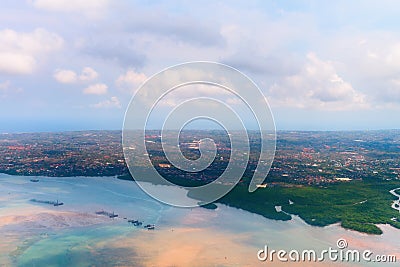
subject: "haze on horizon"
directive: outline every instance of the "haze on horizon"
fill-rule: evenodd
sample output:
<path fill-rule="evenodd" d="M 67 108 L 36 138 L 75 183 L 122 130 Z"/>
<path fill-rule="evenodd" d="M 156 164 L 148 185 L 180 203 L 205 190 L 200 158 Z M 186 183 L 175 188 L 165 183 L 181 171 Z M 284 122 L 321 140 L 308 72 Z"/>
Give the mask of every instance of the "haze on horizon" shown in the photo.
<path fill-rule="evenodd" d="M 17 1 L 5 0 L 0 10 L 0 132 L 27 132 L 108 129 L 121 129 L 125 110 L 133 93 L 145 80 L 166 67 L 190 61 L 212 61 L 224 63 L 236 68 L 251 78 L 265 94 L 271 107 L 278 130 L 348 130 L 399 129 L 400 93 L 400 19 L 398 15 L 400 3 L 396 1 L 337 1 L 333 2 L 311 1 L 282 2 L 278 1 L 253 1 L 249 3 L 238 1 L 213 1 L 191 2 L 185 1 L 37 0 Z M 212 96 L 214 91 L 192 90 L 187 95 L 197 97 L 201 92 Z M 174 96 L 167 100 L 169 104 L 179 103 L 180 97 Z"/>

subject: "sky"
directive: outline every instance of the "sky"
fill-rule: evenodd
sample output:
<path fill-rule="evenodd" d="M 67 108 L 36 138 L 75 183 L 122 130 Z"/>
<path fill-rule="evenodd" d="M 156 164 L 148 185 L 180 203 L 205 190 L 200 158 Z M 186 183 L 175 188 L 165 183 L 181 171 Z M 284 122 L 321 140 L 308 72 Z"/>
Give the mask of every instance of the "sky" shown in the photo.
<path fill-rule="evenodd" d="M 277 129 L 282 130 L 367 130 L 400 128 L 400 32 L 399 1 L 393 1 L 220 1 L 133 1 L 111 0 L 34 0 L 20 1 L 4 0 L 0 8 L 0 132 L 88 130 L 93 129 L 121 129 L 126 109 L 134 93 L 148 78 L 168 67 L 190 61 L 210 61 L 223 63 L 238 69 L 256 83 L 265 96 L 271 108 Z M 214 90 L 187 88 L 189 96 L 214 95 Z M 178 105 L 182 98 L 175 93 L 166 102 L 171 106 Z"/>

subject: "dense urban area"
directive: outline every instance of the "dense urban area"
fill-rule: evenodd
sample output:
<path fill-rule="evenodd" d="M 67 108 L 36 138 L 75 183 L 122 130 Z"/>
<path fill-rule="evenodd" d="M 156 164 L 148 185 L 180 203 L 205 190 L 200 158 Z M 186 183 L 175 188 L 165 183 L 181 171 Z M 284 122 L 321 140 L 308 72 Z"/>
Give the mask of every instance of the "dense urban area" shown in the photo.
<path fill-rule="evenodd" d="M 269 186 L 286 186 L 290 184 L 307 185 L 318 185 L 341 182 L 350 180 L 373 179 L 380 179 L 391 180 L 400 178 L 400 131 L 387 131 L 331 132 L 293 132 L 283 131 L 277 133 L 277 145 L 275 158 L 266 182 Z M 120 131 L 87 131 L 83 132 L 0 134 L 0 172 L 22 175 L 59 177 L 66 176 L 106 176 L 123 175 L 128 173 L 123 154 Z M 181 177 L 185 179 L 208 182 L 214 180 L 226 167 L 230 157 L 231 149 L 229 139 L 223 131 L 188 131 L 181 134 L 180 147 L 186 157 L 193 159 L 199 158 L 199 139 L 207 137 L 213 138 L 217 147 L 217 156 L 213 163 L 202 173 L 191 173 L 180 171 L 168 162 L 162 150 L 161 141 L 158 132 L 150 132 L 146 137 L 147 149 L 154 166 L 161 172 L 167 176 Z M 251 176 L 258 164 L 258 140 L 256 134 L 250 135 L 251 145 L 251 153 L 249 163 L 244 178 Z M 139 166 L 142 162 L 134 162 Z"/>

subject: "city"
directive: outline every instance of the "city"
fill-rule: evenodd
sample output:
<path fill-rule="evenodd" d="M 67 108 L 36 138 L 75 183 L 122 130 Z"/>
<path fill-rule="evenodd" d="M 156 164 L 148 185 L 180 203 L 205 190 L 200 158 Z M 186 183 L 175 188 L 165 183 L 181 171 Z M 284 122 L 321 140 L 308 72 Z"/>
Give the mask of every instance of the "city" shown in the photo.
<path fill-rule="evenodd" d="M 400 131 L 389 131 L 329 132 L 278 131 L 277 136 L 277 146 L 275 158 L 268 176 L 265 182 L 267 186 L 320 185 L 357 180 L 400 180 L 400 159 L 397 155 L 400 151 Z M 85 131 L 81 132 L 0 134 L 0 171 L 9 174 L 58 177 L 79 176 L 126 176 L 128 173 L 123 154 L 120 131 Z M 186 131 L 181 134 L 180 145 L 182 152 L 187 158 L 194 159 L 199 157 L 198 143 L 201 138 L 212 137 L 216 143 L 217 149 L 217 156 L 208 169 L 198 173 L 190 173 L 179 170 L 169 163 L 162 150 L 159 132 L 154 131 L 146 135 L 146 146 L 153 164 L 158 171 L 167 177 L 180 177 L 183 182 L 187 180 L 207 183 L 217 178 L 223 171 L 230 159 L 230 147 L 229 138 L 221 131 Z M 250 132 L 250 145 L 251 151 L 249 163 L 244 176 L 242 182 L 251 177 L 258 163 L 259 147 L 255 132 Z M 135 162 L 139 167 L 141 162 Z"/>

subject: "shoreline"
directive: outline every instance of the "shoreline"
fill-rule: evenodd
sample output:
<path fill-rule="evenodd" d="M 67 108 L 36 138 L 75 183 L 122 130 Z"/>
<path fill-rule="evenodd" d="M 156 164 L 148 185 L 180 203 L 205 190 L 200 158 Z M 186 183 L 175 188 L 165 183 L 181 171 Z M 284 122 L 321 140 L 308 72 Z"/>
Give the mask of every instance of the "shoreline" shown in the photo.
<path fill-rule="evenodd" d="M 389 191 L 390 193 L 396 197 L 398 197 L 398 200 L 394 200 L 392 204 L 392 208 L 400 212 L 400 195 L 395 192 L 398 190 L 400 190 L 400 186 L 399 188 L 396 188 Z"/>

